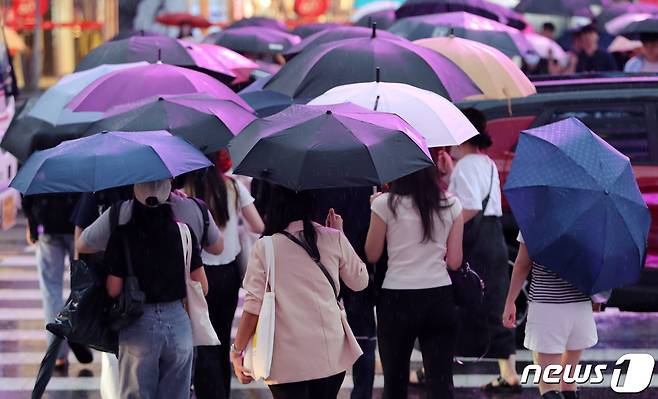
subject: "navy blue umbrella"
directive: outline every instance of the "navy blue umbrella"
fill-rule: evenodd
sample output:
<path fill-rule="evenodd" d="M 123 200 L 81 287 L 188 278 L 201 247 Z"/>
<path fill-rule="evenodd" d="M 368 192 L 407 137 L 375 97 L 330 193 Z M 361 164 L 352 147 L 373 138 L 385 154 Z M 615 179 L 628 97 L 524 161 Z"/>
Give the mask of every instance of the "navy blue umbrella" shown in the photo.
<path fill-rule="evenodd" d="M 640 193 L 629 159 L 600 138 L 577 119 L 571 118 L 559 122 L 522 132 L 504 191 L 533 260 L 545 266 L 588 295 L 634 283 L 638 280 L 645 259 L 649 229 L 651 223 L 649 210 Z"/>
<path fill-rule="evenodd" d="M 238 94 L 255 110 L 256 115 L 261 118 L 273 115 L 281 111 L 295 103 L 303 103 L 306 101 L 297 101 L 285 94 L 269 90 L 257 90 Z"/>
<path fill-rule="evenodd" d="M 205 156 L 182 138 L 173 136 L 164 131 L 136 132 L 105 132 L 79 139 L 64 142 L 53 148 L 35 153 L 27 160 L 10 185 L 25 195 L 64 192 L 95 192 L 109 188 L 176 177 L 181 174 L 210 166 L 211 164 Z"/>

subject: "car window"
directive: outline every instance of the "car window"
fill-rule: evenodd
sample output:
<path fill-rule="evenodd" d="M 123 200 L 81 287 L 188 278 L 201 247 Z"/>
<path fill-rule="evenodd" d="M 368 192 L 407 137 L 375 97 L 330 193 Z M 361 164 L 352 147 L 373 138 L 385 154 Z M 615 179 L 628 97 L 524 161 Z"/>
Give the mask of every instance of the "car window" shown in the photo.
<path fill-rule="evenodd" d="M 555 110 L 550 118 L 549 123 L 555 122 L 570 117 L 575 117 L 579 119 L 593 131 L 618 150 L 626 155 L 634 162 L 647 162 L 651 160 L 648 136 L 648 123 L 646 115 L 646 108 L 640 104 L 635 105 L 603 104 L 594 108 L 590 107 L 580 109 L 573 107 Z"/>

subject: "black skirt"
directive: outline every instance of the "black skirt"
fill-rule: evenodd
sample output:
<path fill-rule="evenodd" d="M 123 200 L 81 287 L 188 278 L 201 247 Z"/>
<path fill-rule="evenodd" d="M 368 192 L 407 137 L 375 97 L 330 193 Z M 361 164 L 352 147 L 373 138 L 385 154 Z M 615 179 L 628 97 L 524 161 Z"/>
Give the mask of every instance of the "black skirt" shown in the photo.
<path fill-rule="evenodd" d="M 488 216 L 483 217 L 478 229 L 476 244 L 470 249 L 465 249 L 464 258 L 485 282 L 486 286 L 482 309 L 478 312 L 460 312 L 460 324 L 459 341 L 457 351 L 459 356 L 478 357 L 497 359 L 507 358 L 515 352 L 516 347 L 514 330 L 505 328 L 502 324 L 502 316 L 510 280 L 508 261 L 508 253 L 500 218 Z"/>

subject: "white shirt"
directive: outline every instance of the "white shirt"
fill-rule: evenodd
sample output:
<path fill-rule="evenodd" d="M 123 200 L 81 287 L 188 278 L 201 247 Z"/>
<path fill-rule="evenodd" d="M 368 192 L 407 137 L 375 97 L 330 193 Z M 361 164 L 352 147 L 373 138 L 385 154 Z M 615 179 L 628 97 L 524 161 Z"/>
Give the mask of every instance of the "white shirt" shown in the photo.
<path fill-rule="evenodd" d="M 220 255 L 213 255 L 202 250 L 202 258 L 204 265 L 212 266 L 217 265 L 225 265 L 233 262 L 242 250 L 239 238 L 238 224 L 239 216 L 236 207 L 236 201 L 235 192 L 233 189 L 233 185 L 230 181 L 226 181 L 229 219 L 222 231 L 224 239 L 224 249 Z M 235 187 L 237 187 L 238 195 L 237 204 L 240 210 L 253 203 L 254 199 L 248 190 L 239 180 L 235 179 Z"/>
<path fill-rule="evenodd" d="M 448 208 L 442 210 L 439 218 L 435 218 L 434 240 L 423 242 L 423 232 L 421 218 L 410 197 L 402 197 L 398 205 L 394 216 L 388 205 L 389 194 L 385 193 L 374 200 L 370 209 L 388 225 L 386 234 L 388 255 L 388 267 L 382 287 L 386 289 L 422 289 L 439 287 L 451 284 L 445 259 L 447 248 L 447 241 L 454 219 L 463 211 L 458 198 L 449 195 L 447 203 Z"/>
<path fill-rule="evenodd" d="M 487 155 L 481 154 L 468 154 L 459 160 L 456 164 L 450 179 L 448 191 L 458 197 L 462 205 L 463 209 L 476 210 L 482 210 L 482 203 L 491 188 L 490 196 L 484 216 L 502 216 L 501 192 L 498 171 L 496 165 Z M 492 166 L 493 168 L 493 185 L 492 182 Z"/>

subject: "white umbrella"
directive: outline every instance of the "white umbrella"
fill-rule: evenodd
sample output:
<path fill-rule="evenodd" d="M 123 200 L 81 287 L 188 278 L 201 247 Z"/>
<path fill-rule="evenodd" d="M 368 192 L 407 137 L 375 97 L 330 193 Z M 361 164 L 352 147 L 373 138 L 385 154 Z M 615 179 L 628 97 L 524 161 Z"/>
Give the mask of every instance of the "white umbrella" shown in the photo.
<path fill-rule="evenodd" d="M 652 15 L 647 13 L 627 13 L 614 18 L 605 24 L 606 31 L 612 35 L 617 35 L 627 26 L 633 22 L 642 21 L 648 19 L 652 17 Z"/>
<path fill-rule="evenodd" d="M 72 73 L 61 78 L 55 85 L 51 87 L 42 94 L 30 110 L 27 115 L 48 122 L 53 125 L 57 125 L 90 122 L 100 119 L 103 115 L 101 112 L 75 112 L 65 107 L 75 95 L 79 94 L 87 85 L 111 72 L 119 70 L 149 64 L 146 62 L 135 62 L 137 63 L 117 64 L 105 64 L 88 70 Z"/>
<path fill-rule="evenodd" d="M 399 3 L 395 1 L 390 1 L 377 1 L 370 3 L 358 8 L 350 17 L 350 22 L 356 22 L 368 15 L 376 12 L 390 10 L 395 10 L 399 7 Z"/>
<path fill-rule="evenodd" d="M 350 102 L 374 110 L 397 114 L 424 136 L 427 142 L 428 147 L 438 147 L 458 145 L 478 134 L 476 129 L 456 106 L 446 99 L 434 93 L 405 84 L 384 82 L 368 82 L 337 86 L 311 101 L 308 105 L 323 105 Z"/>
<path fill-rule="evenodd" d="M 542 58 L 549 59 L 551 55 L 552 58 L 558 61 L 560 65 L 567 66 L 569 58 L 567 54 L 558 43 L 551 39 L 533 32 L 527 32 L 525 35 L 537 54 Z"/>
<path fill-rule="evenodd" d="M 608 47 L 608 52 L 628 52 L 633 51 L 639 49 L 643 47 L 642 41 L 630 40 L 623 36 L 617 36 Z"/>

